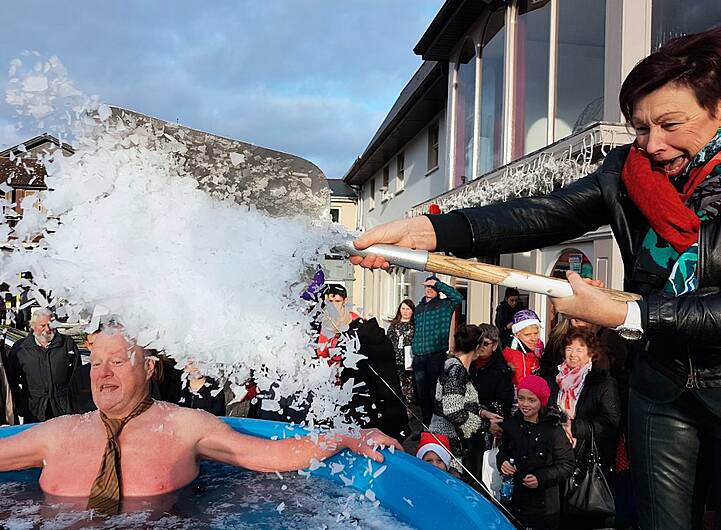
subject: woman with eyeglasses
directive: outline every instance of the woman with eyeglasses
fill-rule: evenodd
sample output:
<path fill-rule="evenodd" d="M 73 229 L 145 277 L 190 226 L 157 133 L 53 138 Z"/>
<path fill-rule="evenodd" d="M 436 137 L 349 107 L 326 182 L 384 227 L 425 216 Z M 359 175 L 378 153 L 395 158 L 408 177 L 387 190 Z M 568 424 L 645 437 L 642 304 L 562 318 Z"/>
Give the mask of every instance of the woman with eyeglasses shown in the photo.
<path fill-rule="evenodd" d="M 600 456 L 602 470 L 608 482 L 612 487 L 612 470 L 616 453 L 621 412 L 621 404 L 616 381 L 605 369 L 595 366 L 594 360 L 599 348 L 599 342 L 595 334 L 589 328 L 575 327 L 569 330 L 563 342 L 565 359 L 559 367 L 551 388 L 550 405 L 555 405 L 567 418 L 564 424 L 564 429 L 573 446 L 576 463 L 587 463 L 592 433 Z M 564 513 L 562 517 L 562 528 L 575 529 L 587 529 L 613 527 L 613 518 L 585 514 L 581 515 Z"/>
<path fill-rule="evenodd" d="M 512 370 L 505 361 L 501 353 L 498 327 L 490 324 L 479 324 L 478 328 L 481 334 L 481 340 L 477 359 L 471 364 L 470 371 L 471 379 L 478 394 L 481 407 L 504 417 L 509 417 L 514 400 L 514 389 L 512 381 Z M 498 432 L 491 429 L 491 434 L 500 434 L 500 426 L 497 426 Z"/>

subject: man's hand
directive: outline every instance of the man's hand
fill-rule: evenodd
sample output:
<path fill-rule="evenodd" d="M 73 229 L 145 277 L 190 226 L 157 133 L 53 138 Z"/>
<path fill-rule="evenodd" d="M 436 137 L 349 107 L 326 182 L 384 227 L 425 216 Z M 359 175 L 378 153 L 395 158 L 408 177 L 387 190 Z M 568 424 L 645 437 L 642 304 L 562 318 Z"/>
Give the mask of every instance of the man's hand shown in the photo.
<path fill-rule="evenodd" d="M 423 285 L 429 287 L 433 287 L 434 289 L 437 283 L 437 280 L 431 279 L 427 280 L 426 280 Z"/>
<path fill-rule="evenodd" d="M 382 433 L 380 430 L 373 428 L 371 429 L 365 429 L 361 430 L 361 434 L 359 438 L 349 436 L 344 437 L 343 446 L 358 454 L 368 457 L 380 463 L 384 460 L 383 455 L 376 449 L 392 446 L 401 451 L 405 451 L 400 443 L 395 439 Z"/>
<path fill-rule="evenodd" d="M 522 484 L 526 487 L 533 489 L 538 488 L 539 484 L 536 476 L 531 474 L 527 474 L 523 479 Z"/>
<path fill-rule="evenodd" d="M 514 475 L 516 472 L 516 466 L 509 463 L 511 462 L 508 461 L 504 461 L 501 466 L 501 467 L 500 471 L 505 475 Z"/>
<path fill-rule="evenodd" d="M 620 325 L 625 321 L 627 308 L 625 303 L 612 300 L 606 293 L 589 284 L 602 285 L 598 280 L 585 281 L 577 273 L 568 271 L 567 277 L 574 294 L 570 296 L 561 298 L 550 298 L 557 311 L 568 317 L 579 319 L 608 328 L 614 328 Z"/>
<path fill-rule="evenodd" d="M 425 215 L 412 218 L 399 220 L 384 224 L 367 231 L 353 243 L 358 250 L 363 250 L 374 244 L 392 244 L 407 248 L 435 251 L 437 244 L 435 232 L 429 219 Z M 365 268 L 374 269 L 380 268 L 387 269 L 390 265 L 385 258 L 378 256 L 367 256 L 363 258 L 358 256 L 351 256 L 350 261 L 355 265 L 359 265 Z"/>

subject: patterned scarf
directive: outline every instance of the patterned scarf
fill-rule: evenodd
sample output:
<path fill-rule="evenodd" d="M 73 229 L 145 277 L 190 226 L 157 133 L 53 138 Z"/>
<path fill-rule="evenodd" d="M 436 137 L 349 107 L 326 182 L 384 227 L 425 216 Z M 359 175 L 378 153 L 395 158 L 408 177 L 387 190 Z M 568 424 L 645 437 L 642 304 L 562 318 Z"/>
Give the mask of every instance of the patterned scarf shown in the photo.
<path fill-rule="evenodd" d="M 118 440 L 122 430 L 127 423 L 147 410 L 153 405 L 153 399 L 147 395 L 133 410 L 129 415 L 121 419 L 108 418 L 101 410 L 100 416 L 106 430 L 107 438 L 107 443 L 98 474 L 92 486 L 87 508 L 108 515 L 118 514 L 120 507 L 121 485 L 121 468 L 120 464 L 121 456 Z"/>
<path fill-rule="evenodd" d="M 569 368 L 565 362 L 558 366 L 559 372 L 555 379 L 559 387 L 558 402 L 559 407 L 572 419 L 575 418 L 577 400 L 580 395 L 586 377 L 590 371 L 593 363 L 589 361 L 587 364 L 573 369 Z"/>
<path fill-rule="evenodd" d="M 697 288 L 698 238 L 701 223 L 715 218 L 721 210 L 721 128 L 716 135 L 692 160 L 681 175 L 671 181 L 660 171 L 654 170 L 648 157 L 634 144 L 624 165 L 622 178 L 631 198 L 649 222 L 651 226 L 643 242 L 635 268 L 667 279 L 663 289 L 670 294 L 677 296 L 693 291 Z"/>

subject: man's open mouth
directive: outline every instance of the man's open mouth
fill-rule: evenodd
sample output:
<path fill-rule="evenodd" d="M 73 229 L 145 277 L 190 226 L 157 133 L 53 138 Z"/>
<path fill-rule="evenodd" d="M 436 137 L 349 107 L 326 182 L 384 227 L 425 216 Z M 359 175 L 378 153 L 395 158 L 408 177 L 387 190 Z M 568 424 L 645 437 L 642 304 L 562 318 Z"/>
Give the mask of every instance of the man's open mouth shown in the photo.
<path fill-rule="evenodd" d="M 104 384 L 100 386 L 100 391 L 103 392 L 116 390 L 119 387 L 116 385 L 108 384 Z"/>

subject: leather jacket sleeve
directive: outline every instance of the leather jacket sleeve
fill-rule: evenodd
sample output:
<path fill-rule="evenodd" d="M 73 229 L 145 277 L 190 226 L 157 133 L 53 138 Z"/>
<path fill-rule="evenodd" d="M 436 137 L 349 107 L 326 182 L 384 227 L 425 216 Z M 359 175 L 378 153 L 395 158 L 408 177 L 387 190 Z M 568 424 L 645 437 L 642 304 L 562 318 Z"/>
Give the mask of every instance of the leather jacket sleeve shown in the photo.
<path fill-rule="evenodd" d="M 578 237 L 609 222 L 606 207 L 597 171 L 547 195 L 525 197 L 481 207 L 460 209 L 446 215 L 429 216 L 437 235 L 437 251 L 451 251 L 461 257 L 482 256 L 527 251 L 555 244 Z M 446 234 L 457 233 L 462 218 L 469 229 L 471 240 L 466 243 L 463 250 L 458 245 L 447 242 L 452 236 Z"/>
<path fill-rule="evenodd" d="M 665 339 L 670 337 L 676 340 L 693 340 L 695 344 L 705 343 L 717 346 L 721 339 L 721 294 L 690 293 L 678 297 L 659 291 L 655 291 L 648 295 L 645 300 L 639 302 L 642 319 L 642 327 L 649 338 Z"/>

